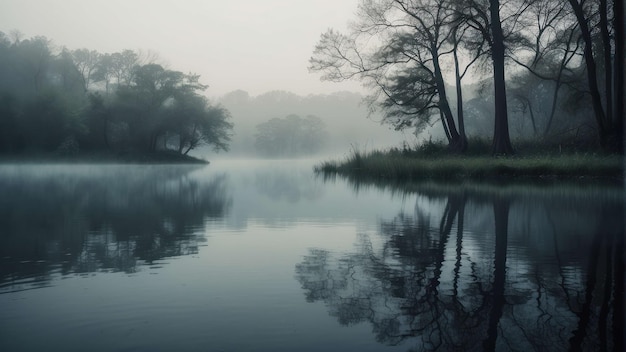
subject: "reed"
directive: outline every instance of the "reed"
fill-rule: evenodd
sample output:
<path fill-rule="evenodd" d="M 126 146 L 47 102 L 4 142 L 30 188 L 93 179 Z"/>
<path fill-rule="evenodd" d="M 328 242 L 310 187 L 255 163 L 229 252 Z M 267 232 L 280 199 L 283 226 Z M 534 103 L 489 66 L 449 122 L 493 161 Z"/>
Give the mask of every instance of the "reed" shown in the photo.
<path fill-rule="evenodd" d="M 470 179 L 515 178 L 531 177 L 554 178 L 605 177 L 624 179 L 624 160 L 622 156 L 614 155 L 580 154 L 556 155 L 539 155 L 504 157 L 498 157 L 474 155 L 467 156 L 439 154 L 435 155 L 406 152 L 393 149 L 386 151 L 376 151 L 365 152 L 354 149 L 348 157 L 340 161 L 327 161 L 315 166 L 315 171 L 324 173 L 355 174 L 377 178 L 396 180 L 414 180 L 434 178 L 439 179 Z"/>

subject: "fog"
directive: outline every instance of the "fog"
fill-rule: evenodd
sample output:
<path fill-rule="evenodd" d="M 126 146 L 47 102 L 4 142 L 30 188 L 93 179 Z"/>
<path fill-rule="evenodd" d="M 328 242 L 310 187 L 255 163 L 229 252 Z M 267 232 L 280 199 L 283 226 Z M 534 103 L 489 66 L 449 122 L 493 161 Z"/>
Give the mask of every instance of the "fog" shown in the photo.
<path fill-rule="evenodd" d="M 285 91 L 272 91 L 254 97 L 241 89 L 224 95 L 217 101 L 231 112 L 234 125 L 234 134 L 231 144 L 231 149 L 226 157 L 237 157 L 260 156 L 279 157 L 323 155 L 340 155 L 352 149 L 369 150 L 377 148 L 398 147 L 405 142 L 413 143 L 416 137 L 410 133 L 395 131 L 388 126 L 379 124 L 381 117 L 375 113 L 370 113 L 360 94 L 346 91 L 315 95 L 301 96 Z M 283 119 L 291 115 L 303 118 L 308 116 L 320 118 L 324 132 L 319 141 L 321 145 L 306 150 L 263 153 L 257 142 L 261 131 L 256 127 L 273 119 Z M 287 130 L 284 135 L 295 135 L 291 131 Z"/>
<path fill-rule="evenodd" d="M 312 51 L 322 32 L 329 28 L 345 28 L 354 15 L 358 0 L 270 0 L 210 1 L 192 0 L 188 1 L 156 0 L 93 0 L 88 2 L 80 0 L 49 1 L 44 0 L 2 0 L 0 4 L 0 31 L 7 33 L 19 30 L 23 39 L 41 35 L 53 40 L 54 44 L 72 49 L 86 48 L 105 53 L 117 52 L 127 49 L 158 54 L 159 63 L 177 70 L 200 74 L 203 83 L 209 85 L 206 95 L 217 97 L 240 88 L 255 96 L 274 90 L 286 90 L 302 95 L 327 93 L 338 90 L 361 91 L 359 82 L 334 83 L 320 82 L 319 75 L 308 74 L 307 63 Z"/>
<path fill-rule="evenodd" d="M 231 150 L 230 156 L 290 157 L 412 145 L 427 140 L 447 142 L 451 150 L 465 152 L 468 138 L 478 137 L 500 149 L 496 154 L 513 154 L 511 141 L 541 141 L 553 146 L 569 145 L 573 150 L 600 144 L 618 150 L 623 133 L 611 110 L 603 113 L 602 106 L 613 109 L 611 84 L 603 85 L 606 91 L 590 96 L 606 98 L 606 103 L 592 102 L 587 90 L 580 45 L 573 47 L 575 35 L 555 39 L 540 53 L 508 40 L 506 73 L 494 90 L 492 60 L 488 56 L 488 38 L 483 38 L 476 56 L 469 37 L 459 37 L 452 54 L 449 38 L 438 38 L 445 49 L 438 54 L 423 52 L 405 62 L 391 57 L 409 55 L 432 37 L 433 22 L 415 33 L 396 31 L 396 21 L 405 21 L 408 29 L 417 16 L 392 6 L 376 8 L 376 2 L 344 1 L 205 1 L 82 1 L 4 0 L 0 5 L 0 87 L 4 95 L 0 108 L 4 131 L 0 151 L 10 154 L 33 151 L 76 152 L 89 149 L 94 150 L 154 152 L 158 150 L 214 158 L 210 150 Z M 527 41 L 540 40 L 543 30 L 530 26 L 519 34 Z M 577 20 L 566 5 L 555 19 L 572 26 Z M 535 16 L 547 16 L 536 2 L 529 10 L 518 14 L 528 21 Z M 418 39 L 412 50 L 384 43 L 402 43 L 407 38 Z M 516 29 L 509 16 L 500 22 L 507 33 Z M 437 1 L 413 9 L 427 14 Z M 447 30 L 474 28 L 441 22 Z M 540 64 L 526 62 L 532 56 L 545 57 Z M 368 9 L 380 14 L 381 24 L 375 21 Z M 119 58 L 130 58 L 120 72 Z M 365 100 L 380 110 L 372 113 Z M 435 58 L 441 69 L 431 70 Z M 549 5 L 558 9 L 564 5 L 556 2 Z M 614 39 L 604 38 L 609 49 Z M 504 6 L 503 14 L 515 10 Z M 496 120 L 507 129 L 498 130 Z M 607 68 L 605 80 L 613 72 Z"/>

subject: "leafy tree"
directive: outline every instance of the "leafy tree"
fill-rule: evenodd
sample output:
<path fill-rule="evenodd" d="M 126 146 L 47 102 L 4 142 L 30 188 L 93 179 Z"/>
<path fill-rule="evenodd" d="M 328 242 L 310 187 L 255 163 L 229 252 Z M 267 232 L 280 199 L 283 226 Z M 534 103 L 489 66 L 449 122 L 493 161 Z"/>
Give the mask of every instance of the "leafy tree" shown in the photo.
<path fill-rule="evenodd" d="M 89 50 L 84 48 L 71 51 L 71 56 L 74 62 L 74 64 L 81 76 L 84 90 L 87 91 L 93 79 L 93 75 L 97 68 L 102 54 L 94 50 Z"/>
<path fill-rule="evenodd" d="M 76 106 L 74 101 L 69 97 L 60 93 L 59 91 L 53 89 L 44 91 L 25 102 L 18 124 L 19 135 L 22 139 L 24 149 L 31 149 L 47 151 L 54 151 L 65 141 L 69 139 L 73 139 L 78 135 L 84 133 L 85 129 L 79 116 L 80 106 Z"/>
<path fill-rule="evenodd" d="M 50 41 L 44 37 L 40 36 L 14 43 L 15 49 L 16 61 L 18 72 L 25 78 L 24 83 L 29 86 L 31 92 L 38 92 L 46 85 L 46 74 L 52 59 L 52 55 L 50 45 Z"/>
<path fill-rule="evenodd" d="M 180 153 L 185 155 L 190 151 L 202 145 L 207 145 L 212 147 L 214 151 L 228 151 L 233 125 L 229 120 L 230 114 L 227 110 L 220 106 L 211 106 L 206 98 L 193 94 L 186 94 L 177 97 L 166 110 L 166 121 L 164 121 L 166 133 L 163 139 L 165 148 L 168 148 L 170 141 L 174 140 L 174 148 Z"/>
<path fill-rule="evenodd" d="M 134 79 L 135 67 L 139 65 L 139 55 L 131 50 L 125 50 L 119 53 L 113 53 L 111 61 L 110 69 L 113 73 L 116 80 L 117 86 L 129 86 Z"/>
<path fill-rule="evenodd" d="M 45 151 L 76 152 L 80 146 L 90 150 L 124 150 L 133 149 L 144 152 L 152 152 L 158 149 L 172 149 L 184 154 L 201 145 L 211 145 L 216 150 L 227 150 L 233 125 L 229 121 L 229 112 L 220 106 L 213 106 L 199 93 L 207 87 L 199 82 L 199 76 L 166 69 L 156 64 L 139 65 L 139 55 L 130 50 L 104 55 L 93 50 L 81 49 L 71 51 L 65 48 L 56 54 L 50 41 L 44 37 L 23 40 L 18 36 L 13 40 L 0 31 L 0 141 L 0 152 Z M 105 94 L 101 92 L 94 82 L 104 82 Z M 108 95 L 112 82 L 115 94 Z M 175 139 L 176 148 L 170 147 Z"/>
<path fill-rule="evenodd" d="M 199 76 L 165 69 L 156 63 L 135 67 L 132 83 L 128 86 L 119 86 L 111 107 L 112 117 L 118 125 L 125 125 L 127 144 L 136 149 L 153 152 L 159 149 L 170 149 L 171 140 L 176 139 L 174 150 L 184 154 L 197 147 L 204 144 L 213 146 L 214 150 L 227 150 L 233 125 L 228 120 L 230 115 L 224 108 L 211 106 L 205 98 L 199 95 L 198 91 L 204 90 L 206 86 L 199 83 Z"/>
<path fill-rule="evenodd" d="M 318 117 L 310 115 L 305 118 L 293 114 L 282 118 L 274 118 L 267 121 L 256 126 L 257 132 L 255 136 L 255 146 L 259 152 L 267 156 L 291 156 L 312 154 L 320 150 L 327 137 L 327 132 L 324 122 Z"/>

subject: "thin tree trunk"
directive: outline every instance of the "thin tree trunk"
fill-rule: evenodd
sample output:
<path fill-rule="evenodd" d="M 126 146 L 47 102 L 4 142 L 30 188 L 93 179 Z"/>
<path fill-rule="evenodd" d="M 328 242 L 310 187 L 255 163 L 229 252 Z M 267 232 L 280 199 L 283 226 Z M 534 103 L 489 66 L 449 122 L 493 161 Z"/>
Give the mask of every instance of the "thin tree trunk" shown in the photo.
<path fill-rule="evenodd" d="M 528 102 L 528 107 L 532 125 L 533 129 L 533 132 L 534 136 L 537 136 L 537 132 L 536 121 L 534 114 L 533 107 L 532 109 L 532 104 L 529 99 Z"/>
<path fill-rule="evenodd" d="M 446 123 L 446 119 L 444 118 L 443 111 L 442 113 L 440 109 L 440 119 L 442 123 L 443 128 L 447 139 L 448 140 L 448 144 L 450 144 L 452 143 L 452 139 L 447 125 Z"/>
<path fill-rule="evenodd" d="M 573 331 L 572 336 L 569 341 L 570 343 L 570 351 L 583 351 L 583 343 L 587 335 L 587 329 L 591 318 L 594 293 L 596 289 L 598 266 L 602 241 L 602 233 L 601 229 L 597 229 L 592 242 L 590 250 L 590 262 L 587 271 L 587 280 L 585 290 L 585 300 L 581 308 L 581 312 L 577 314 L 579 318 L 577 328 Z"/>
<path fill-rule="evenodd" d="M 494 279 L 492 291 L 492 308 L 489 315 L 487 337 L 483 343 L 484 351 L 495 351 L 498 334 L 498 326 L 504 310 L 505 303 L 504 291 L 505 293 L 506 273 L 507 245 L 508 241 L 508 222 L 510 205 L 510 201 L 505 199 L 495 199 L 493 202 L 495 222 L 495 248 L 494 271 Z"/>
<path fill-rule="evenodd" d="M 457 228 L 455 267 L 454 266 L 453 294 L 456 302 L 458 295 L 458 284 L 461 265 L 463 244 L 464 219 L 465 207 L 467 201 L 465 193 L 464 193 L 461 200 L 458 213 Z"/>
<path fill-rule="evenodd" d="M 543 137 L 545 138 L 548 134 L 551 128 L 551 127 L 555 113 L 558 100 L 558 94 L 561 84 L 560 78 L 561 79 L 560 73 L 559 75 L 556 82 L 555 83 L 555 87 L 552 99 L 550 114 L 543 133 Z"/>
<path fill-rule="evenodd" d="M 433 59 L 434 73 L 439 99 L 439 108 L 446 121 L 449 135 L 449 144 L 452 149 L 456 151 L 459 147 L 460 136 L 457 130 L 455 121 L 454 121 L 447 96 L 445 85 L 439 61 L 438 50 L 432 44 L 431 51 Z"/>
<path fill-rule="evenodd" d="M 613 96 L 613 77 L 612 62 L 611 58 L 612 54 L 611 41 L 608 26 L 608 11 L 607 0 L 600 0 L 600 23 L 599 23 L 601 35 L 604 54 L 605 85 L 606 105 L 606 118 L 610 125 L 613 120 L 612 116 Z"/>
<path fill-rule="evenodd" d="M 453 54 L 455 66 L 456 91 L 457 95 L 457 117 L 459 129 L 460 138 L 460 142 L 459 151 L 464 153 L 467 149 L 467 137 L 465 131 L 464 121 L 463 104 L 463 100 L 461 82 L 461 77 L 457 50 L 458 46 L 458 42 L 456 36 L 456 29 L 453 35 L 454 41 L 454 45 Z"/>
<path fill-rule="evenodd" d="M 493 36 L 492 53 L 494 77 L 495 111 L 494 134 L 492 148 L 493 155 L 510 155 L 514 153 L 510 140 L 508 124 L 508 119 L 505 78 L 504 55 L 505 48 L 504 45 L 504 37 L 501 26 L 499 11 L 499 0 L 490 0 L 491 27 Z"/>
<path fill-rule="evenodd" d="M 575 0 L 568 0 L 577 19 L 578 24 L 580 28 L 582 37 L 585 43 L 584 50 L 584 57 L 587 70 L 588 83 L 592 100 L 592 105 L 598 129 L 599 142 L 602 148 L 607 148 L 607 130 L 605 114 L 603 107 L 597 81 L 597 69 L 595 60 L 593 56 L 593 44 L 590 30 L 583 11 L 582 5 Z"/>
<path fill-rule="evenodd" d="M 556 105 L 558 100 L 558 93 L 560 88 L 562 84 L 562 77 L 564 69 L 571 58 L 571 56 L 568 58 L 570 51 L 570 44 L 572 40 L 574 33 L 574 29 L 570 33 L 565 51 L 559 67 L 557 78 L 555 84 L 551 110 L 551 111 L 543 134 L 545 138 L 549 133 L 556 109 Z"/>
<path fill-rule="evenodd" d="M 624 66 L 626 63 L 624 48 L 626 39 L 625 37 L 626 27 L 624 21 L 626 15 L 623 0 L 614 0 L 613 4 L 614 10 L 614 24 L 615 46 L 615 57 L 613 62 L 614 66 L 614 94 L 613 107 L 614 111 L 613 116 L 615 120 L 615 128 L 617 143 L 616 147 L 619 152 L 624 153 L 624 137 L 626 134 L 624 120 L 626 117 L 626 107 L 625 109 L 626 100 L 624 88 L 625 73 Z"/>

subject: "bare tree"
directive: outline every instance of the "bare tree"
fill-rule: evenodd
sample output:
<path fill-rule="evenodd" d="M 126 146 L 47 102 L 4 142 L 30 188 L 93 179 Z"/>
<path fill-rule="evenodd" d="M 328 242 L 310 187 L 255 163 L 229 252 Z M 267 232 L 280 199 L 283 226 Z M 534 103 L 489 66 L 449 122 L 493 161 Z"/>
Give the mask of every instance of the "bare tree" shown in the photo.
<path fill-rule="evenodd" d="M 77 49 L 72 51 L 71 50 L 71 55 L 77 70 L 78 70 L 81 75 L 84 90 L 87 91 L 92 80 L 92 75 L 96 70 L 100 61 L 101 54 L 95 50 L 81 49 Z"/>
<path fill-rule="evenodd" d="M 457 50 L 463 32 L 454 32 L 455 38 L 451 40 L 453 29 L 459 22 L 456 14 L 452 9 L 450 1 L 419 0 L 365 0 L 359 6 L 359 21 L 347 36 L 331 30 L 323 34 L 310 60 L 310 71 L 323 72 L 322 79 L 337 81 L 349 79 L 360 79 L 374 91 L 369 99 L 373 106 L 381 107 L 385 113 L 384 121 L 399 129 L 411 127 L 419 130 L 425 127 L 439 113 L 442 125 L 452 151 L 465 151 L 467 141 L 461 115 L 457 126 L 448 96 L 441 63 L 442 57 Z"/>
<path fill-rule="evenodd" d="M 623 33 L 619 35 L 611 35 L 615 29 L 611 26 L 619 22 L 619 16 L 614 16 L 614 10 L 624 5 L 615 5 L 621 1 L 614 2 L 613 6 L 608 6 L 607 0 L 568 0 L 576 19 L 584 44 L 583 55 L 587 74 L 589 93 L 591 97 L 598 133 L 599 142 L 603 149 L 614 151 L 623 152 L 623 140 L 624 136 L 623 125 L 624 116 L 614 114 L 615 107 L 613 103 L 614 88 L 623 92 L 623 81 L 620 85 L 620 79 L 614 80 L 613 72 L 623 72 L 623 68 L 619 68 L 625 63 L 613 59 L 613 47 L 621 46 L 623 62 L 623 42 L 613 41 L 618 37 L 623 38 Z M 604 95 L 601 91 L 601 68 L 604 72 Z M 613 15 L 617 21 L 612 23 L 609 19 L 609 15 Z M 623 18 L 623 6 L 620 16 Z M 597 46 L 596 37 L 600 38 Z M 615 98 L 622 100 L 624 96 Z M 621 26 L 623 31 L 623 19 Z"/>

